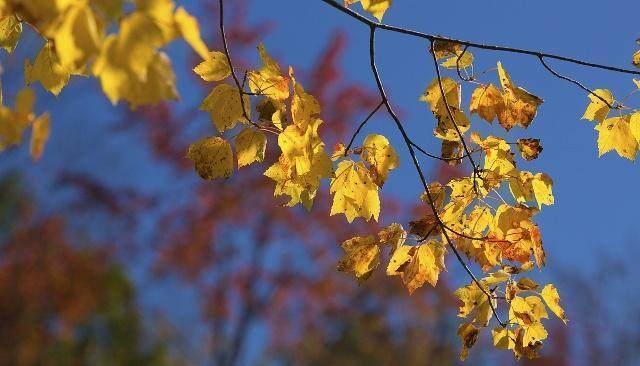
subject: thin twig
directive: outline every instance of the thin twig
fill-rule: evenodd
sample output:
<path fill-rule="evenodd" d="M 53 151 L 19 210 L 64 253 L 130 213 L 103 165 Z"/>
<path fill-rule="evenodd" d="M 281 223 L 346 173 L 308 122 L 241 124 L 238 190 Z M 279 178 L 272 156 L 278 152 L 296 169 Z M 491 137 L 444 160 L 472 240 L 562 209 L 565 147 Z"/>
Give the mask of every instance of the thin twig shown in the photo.
<path fill-rule="evenodd" d="M 433 41 L 441 41 L 454 43 L 475 48 L 496 51 L 514 53 L 559 60 L 565 62 L 571 63 L 593 68 L 634 75 L 640 75 L 640 71 L 633 70 L 606 65 L 589 62 L 569 57 L 538 51 L 480 43 L 464 40 L 455 39 L 426 33 L 376 22 L 365 17 L 333 0 L 319 0 L 367 25 L 389 31 L 408 35 Z"/>
<path fill-rule="evenodd" d="M 384 104 L 384 101 L 381 101 L 374 110 L 372 110 L 369 114 L 360 124 L 352 136 L 347 146 L 346 145 L 344 156 L 346 156 L 347 155 L 349 150 L 353 144 L 355 140 L 355 139 L 361 130 L 375 114 Z"/>
<path fill-rule="evenodd" d="M 420 166 L 414 149 L 410 139 L 402 123 L 390 104 L 378 71 L 375 59 L 375 36 L 376 26 L 372 23 L 370 26 L 369 50 L 370 60 L 370 66 L 383 102 L 387 109 L 388 113 L 395 123 L 403 138 L 406 146 L 409 151 L 414 166 L 418 174 L 428 199 L 428 203 L 438 224 L 441 228 L 447 243 L 454 253 L 458 261 L 473 281 L 487 297 L 492 311 L 493 315 L 502 327 L 506 327 L 506 323 L 502 321 L 492 301 L 492 295 L 485 289 L 466 263 L 454 245 L 448 231 L 453 231 L 447 227 L 438 215 L 434 199 L 431 193 L 425 177 Z"/>
<path fill-rule="evenodd" d="M 551 73 L 555 76 L 563 80 L 567 81 L 576 85 L 585 91 L 599 99 L 604 103 L 611 109 L 618 109 L 620 106 L 615 106 L 610 103 L 602 97 L 590 89 L 586 87 L 578 81 L 570 78 L 566 76 L 560 74 L 550 67 L 545 61 L 543 55 L 538 57 L 543 66 Z"/>

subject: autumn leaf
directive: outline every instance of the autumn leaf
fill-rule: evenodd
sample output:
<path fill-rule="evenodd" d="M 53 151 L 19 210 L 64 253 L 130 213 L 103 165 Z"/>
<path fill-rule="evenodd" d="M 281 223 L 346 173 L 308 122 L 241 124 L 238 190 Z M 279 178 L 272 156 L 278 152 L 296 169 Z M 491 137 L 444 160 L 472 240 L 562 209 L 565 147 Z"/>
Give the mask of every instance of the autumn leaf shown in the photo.
<path fill-rule="evenodd" d="M 505 108 L 504 99 L 501 92 L 492 84 L 477 87 L 472 94 L 470 105 L 470 113 L 472 114 L 476 113 L 484 120 L 491 123 Z"/>
<path fill-rule="evenodd" d="M 366 280 L 371 274 L 374 269 L 379 265 L 380 259 L 380 250 L 374 236 L 369 236 L 365 237 L 356 237 L 343 242 L 341 246 L 345 252 L 345 256 L 339 261 L 337 267 L 338 271 L 347 272 L 352 272 L 356 277 L 360 281 Z"/>
<path fill-rule="evenodd" d="M 201 104 L 200 109 L 206 111 L 210 112 L 212 121 L 219 132 L 223 132 L 230 129 L 234 128 L 238 122 L 248 122 L 244 116 L 250 117 L 250 100 L 247 95 L 243 95 L 241 103 L 239 90 L 235 87 L 228 84 L 220 84 L 214 88 Z M 243 113 L 243 105 L 245 109 L 245 113 Z"/>
<path fill-rule="evenodd" d="M 603 89 L 597 89 L 592 92 L 595 94 L 589 94 L 588 96 L 591 101 L 584 113 L 582 118 L 587 120 L 600 122 L 604 121 L 608 114 L 610 110 L 610 106 L 613 105 L 614 99 L 612 94 L 609 90 Z"/>
<path fill-rule="evenodd" d="M 523 159 L 530 161 L 536 159 L 542 151 L 543 149 L 539 139 L 527 138 L 522 139 L 518 139 L 517 142 L 518 149 Z"/>
<path fill-rule="evenodd" d="M 462 349 L 460 355 L 460 360 L 463 361 L 468 357 L 469 350 L 474 346 L 478 338 L 479 329 L 470 323 L 466 323 L 459 326 L 457 333 L 461 339 L 462 343 Z"/>
<path fill-rule="evenodd" d="M 375 172 L 374 179 L 378 186 L 382 187 L 388 177 L 389 172 L 399 166 L 399 158 L 394 148 L 390 144 L 385 136 L 373 134 L 366 137 L 363 144 L 361 158 L 373 167 Z"/>
<path fill-rule="evenodd" d="M 247 75 L 250 90 L 254 93 L 266 96 L 277 101 L 282 101 L 288 98 L 290 93 L 289 86 L 289 77 L 283 76 L 280 67 L 277 62 L 270 57 L 265 48 L 261 43 L 258 47 L 259 54 L 263 64 L 262 68 L 256 71 L 250 71 Z"/>
<path fill-rule="evenodd" d="M 61 66 L 55 53 L 52 48 L 52 43 L 46 42 L 37 55 L 33 64 L 33 66 L 28 59 L 25 59 L 24 66 L 25 85 L 30 85 L 35 82 L 40 82 L 45 89 L 57 96 L 67 84 L 71 74 Z"/>
<path fill-rule="evenodd" d="M 194 162 L 196 171 L 203 179 L 212 180 L 218 178 L 228 178 L 232 175 L 233 169 L 233 155 L 231 145 L 225 140 L 219 137 L 206 137 L 190 145 L 187 152 L 187 157 Z"/>
<path fill-rule="evenodd" d="M 543 100 L 525 90 L 525 89 L 518 87 L 513 83 L 508 73 L 505 71 L 500 62 L 498 62 L 498 73 L 503 90 L 504 109 L 499 110 L 497 117 L 502 127 L 508 131 L 515 126 L 520 126 L 524 128 L 528 127 L 536 115 L 538 106 L 542 104 Z"/>
<path fill-rule="evenodd" d="M 21 36 L 22 32 L 22 24 L 19 20 L 15 15 L 5 15 L 0 17 L 0 48 L 4 48 L 8 53 L 12 53 L 16 46 Z"/>
<path fill-rule="evenodd" d="M 193 49 L 199 56 L 206 60 L 210 53 L 208 48 L 201 37 L 200 27 L 196 18 L 187 12 L 183 7 L 179 7 L 175 12 L 174 19 L 179 32 L 184 39 Z"/>
<path fill-rule="evenodd" d="M 392 0 L 345 0 L 345 5 L 350 5 L 355 3 L 360 2 L 364 10 L 368 12 L 381 21 L 385 13 L 392 4 Z"/>
<path fill-rule="evenodd" d="M 560 298 L 559 294 L 557 290 L 553 284 L 548 284 L 542 289 L 541 294 L 542 297 L 549 308 L 554 314 L 566 324 L 568 320 L 563 309 L 560 304 Z"/>
<path fill-rule="evenodd" d="M 374 182 L 369 171 L 362 162 L 355 162 L 351 160 L 344 160 L 339 163 L 330 185 L 330 192 L 334 195 L 330 215 L 342 213 L 345 215 L 348 222 L 352 222 L 356 217 L 361 217 L 368 221 L 372 218 L 377 221 L 380 213 L 380 201 L 378 191 L 379 187 Z"/>
<path fill-rule="evenodd" d="M 635 160 L 639 147 L 638 139 L 634 136 L 634 132 L 631 127 L 631 116 L 627 115 L 626 116 L 607 118 L 599 124 L 594 127 L 599 132 L 598 143 L 599 157 L 614 150 L 621 156 L 631 160 Z"/>
<path fill-rule="evenodd" d="M 410 261 L 404 270 L 402 275 L 403 281 L 409 292 L 411 294 L 418 288 L 427 283 L 434 287 L 436 286 L 440 272 L 445 270 L 444 257 L 446 250 L 442 243 L 435 241 L 430 241 L 417 247 Z"/>
<path fill-rule="evenodd" d="M 249 165 L 255 162 L 262 162 L 264 159 L 267 141 L 266 137 L 262 131 L 252 128 L 244 128 L 235 139 L 237 160 L 239 168 Z"/>
<path fill-rule="evenodd" d="M 194 68 L 194 72 L 198 74 L 203 80 L 211 82 L 212 81 L 220 81 L 226 78 L 232 73 L 226 56 L 224 53 L 217 51 L 212 51 L 204 58 L 206 59 Z"/>

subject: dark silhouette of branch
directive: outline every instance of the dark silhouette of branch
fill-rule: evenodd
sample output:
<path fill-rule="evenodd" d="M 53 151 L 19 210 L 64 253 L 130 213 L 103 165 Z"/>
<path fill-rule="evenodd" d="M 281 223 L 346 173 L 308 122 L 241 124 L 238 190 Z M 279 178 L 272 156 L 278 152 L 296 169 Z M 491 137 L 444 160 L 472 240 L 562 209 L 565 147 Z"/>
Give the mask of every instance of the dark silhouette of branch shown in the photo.
<path fill-rule="evenodd" d="M 581 89 L 598 98 L 610 108 L 613 109 L 619 109 L 620 106 L 615 106 L 610 103 L 590 89 L 586 87 L 578 81 L 565 76 L 560 74 L 553 69 L 548 65 L 544 59 L 544 56 L 539 56 L 539 60 L 546 69 L 556 77 L 574 84 L 581 88 Z"/>
<path fill-rule="evenodd" d="M 424 33 L 417 31 L 376 22 L 365 17 L 333 0 L 319 0 L 338 10 L 369 26 L 397 33 L 405 34 L 415 37 L 426 39 L 432 42 L 437 41 L 449 42 L 480 49 L 521 54 L 552 59 L 584 66 L 632 75 L 640 75 L 640 71 L 627 69 L 606 65 L 589 62 L 577 59 L 559 55 L 538 51 L 509 47 L 480 43 Z"/>
<path fill-rule="evenodd" d="M 381 101 L 377 106 L 360 124 L 352 136 L 347 146 L 346 145 L 344 156 L 346 156 L 347 155 L 349 150 L 353 144 L 355 139 L 361 130 L 375 114 L 384 104 L 384 101 Z"/>
<path fill-rule="evenodd" d="M 502 321 L 492 301 L 492 294 L 485 289 L 466 263 L 455 246 L 450 236 L 449 231 L 461 236 L 465 236 L 455 232 L 446 225 L 439 216 L 435 202 L 423 172 L 418 161 L 413 145 L 403 125 L 398 116 L 393 109 L 389 101 L 378 71 L 375 58 L 375 33 L 377 28 L 373 23 L 370 27 L 369 48 L 370 66 L 383 102 L 386 107 L 388 113 L 395 123 L 404 140 L 406 146 L 409 152 L 415 168 L 418 174 L 428 199 L 428 203 L 448 245 L 454 253 L 458 261 L 472 280 L 487 297 L 492 311 L 493 315 L 502 327 L 506 327 L 508 325 Z"/>
<path fill-rule="evenodd" d="M 434 45 L 435 45 L 433 41 L 430 42 L 430 48 L 438 82 L 439 89 L 446 108 L 447 113 L 457 133 L 466 155 L 470 162 L 472 167 L 473 172 L 473 176 L 472 176 L 474 192 L 478 195 L 478 190 L 477 185 L 476 178 L 478 171 L 478 167 L 475 162 L 469 149 L 465 139 L 456 121 L 446 96 L 443 85 L 440 71 L 438 62 L 436 57 Z"/>

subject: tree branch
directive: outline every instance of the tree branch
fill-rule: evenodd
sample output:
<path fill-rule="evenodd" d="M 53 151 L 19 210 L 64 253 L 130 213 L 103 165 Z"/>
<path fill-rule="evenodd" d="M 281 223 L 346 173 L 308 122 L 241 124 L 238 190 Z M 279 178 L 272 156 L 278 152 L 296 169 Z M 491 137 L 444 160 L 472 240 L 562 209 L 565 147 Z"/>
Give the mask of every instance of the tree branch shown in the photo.
<path fill-rule="evenodd" d="M 460 264 L 472 279 L 472 280 L 487 297 L 492 311 L 493 315 L 502 327 L 506 327 L 508 325 L 502 321 L 492 301 L 492 294 L 485 289 L 466 263 L 454 245 L 450 236 L 449 231 L 456 233 L 445 225 L 439 216 L 435 202 L 417 158 L 413 145 L 399 118 L 393 109 L 389 101 L 378 71 L 375 59 L 375 32 L 377 28 L 374 24 L 370 24 L 370 29 L 369 46 L 370 66 L 378 88 L 380 95 L 388 113 L 395 123 L 403 138 L 406 146 L 409 152 L 415 168 L 418 174 L 428 199 L 428 203 L 445 238 L 449 247 L 451 248 Z"/>
<path fill-rule="evenodd" d="M 466 46 L 481 49 L 527 55 L 562 61 L 588 67 L 600 69 L 632 75 L 640 75 L 640 71 L 627 69 L 606 65 L 589 62 L 569 57 L 538 51 L 495 45 L 478 43 L 470 41 L 456 39 L 435 35 L 425 33 L 409 29 L 394 26 L 376 22 L 369 19 L 348 8 L 333 0 L 319 0 L 330 6 L 369 26 L 424 39 L 431 41 L 443 41 L 455 43 Z"/>

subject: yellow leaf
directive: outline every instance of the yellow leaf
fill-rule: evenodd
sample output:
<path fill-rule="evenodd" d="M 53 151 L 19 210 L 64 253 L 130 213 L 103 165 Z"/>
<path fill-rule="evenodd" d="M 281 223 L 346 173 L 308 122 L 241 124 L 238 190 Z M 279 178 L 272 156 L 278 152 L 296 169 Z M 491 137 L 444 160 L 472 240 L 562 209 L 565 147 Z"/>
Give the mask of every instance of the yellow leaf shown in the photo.
<path fill-rule="evenodd" d="M 640 144 L 640 112 L 635 112 L 637 113 L 632 114 L 630 118 L 630 126 L 631 132 L 638 142 L 639 146 Z"/>
<path fill-rule="evenodd" d="M 280 67 L 277 62 L 272 59 L 268 54 L 264 45 L 260 44 L 258 49 L 263 65 L 261 69 L 257 71 L 250 71 L 247 75 L 249 82 L 249 88 L 254 93 L 264 95 L 270 98 L 278 101 L 282 101 L 288 98 L 290 93 L 289 86 L 289 78 L 282 76 Z"/>
<path fill-rule="evenodd" d="M 49 114 L 45 113 L 34 120 L 32 128 L 31 140 L 30 145 L 30 153 L 33 160 L 36 161 L 40 159 L 44 150 L 45 145 L 49 138 L 50 134 L 50 119 Z"/>
<path fill-rule="evenodd" d="M 484 169 L 495 173 L 500 177 L 505 176 L 512 172 L 515 168 L 515 164 L 511 150 L 510 145 L 503 139 L 492 136 L 489 136 L 484 140 L 478 135 L 474 133 L 471 137 L 472 141 L 480 146 L 484 150 L 485 154 Z"/>
<path fill-rule="evenodd" d="M 263 161 L 266 148 L 267 139 L 263 132 L 259 130 L 251 128 L 245 128 L 236 138 L 236 151 L 238 164 L 238 168 L 252 164 L 254 162 L 261 162 Z"/>
<path fill-rule="evenodd" d="M 392 0 L 345 0 L 345 4 L 348 5 L 355 3 L 359 1 L 361 4 L 364 10 L 370 13 L 380 21 L 382 21 L 384 14 L 388 9 L 391 6 Z"/>
<path fill-rule="evenodd" d="M 415 247 L 407 245 L 400 245 L 394 249 L 387 267 L 386 273 L 390 276 L 401 275 L 404 271 L 406 265 L 410 262 L 413 257 L 412 251 L 415 251 Z"/>
<path fill-rule="evenodd" d="M 217 51 L 212 51 L 206 56 L 204 61 L 195 67 L 194 70 L 204 81 L 220 81 L 226 78 L 232 73 L 226 56 L 224 53 Z"/>
<path fill-rule="evenodd" d="M 194 50 L 199 56 L 206 60 L 209 55 L 209 49 L 201 38 L 200 27 L 196 18 L 189 14 L 183 7 L 179 7 L 175 13 L 175 22 L 180 33 L 185 40 Z"/>
<path fill-rule="evenodd" d="M 4 16 L 0 16 L 0 48 L 4 48 L 8 53 L 12 53 L 15 48 L 16 47 L 22 33 L 22 24 L 15 15 L 6 15 Z"/>
<path fill-rule="evenodd" d="M 637 51 L 633 56 L 632 62 L 635 66 L 640 68 L 640 51 Z"/>
<path fill-rule="evenodd" d="M 356 237 L 343 242 L 341 246 L 345 253 L 344 257 L 339 260 L 337 267 L 338 271 L 347 272 L 352 272 L 360 282 L 367 279 L 372 272 L 379 264 L 380 250 L 374 236 L 368 236 L 366 237 Z"/>
<path fill-rule="evenodd" d="M 434 131 L 434 136 L 441 139 L 449 141 L 460 141 L 462 137 L 461 135 L 470 129 L 470 122 L 467 116 L 461 110 L 451 107 L 451 110 L 454 120 L 452 120 L 448 113 L 440 114 L 435 114 L 438 121 L 436 129 Z"/>
<path fill-rule="evenodd" d="M 504 100 L 502 94 L 492 83 L 488 85 L 480 86 L 474 90 L 471 97 L 470 108 L 470 113 L 472 114 L 476 113 L 483 119 L 490 123 L 505 109 Z"/>
<path fill-rule="evenodd" d="M 638 141 L 633 132 L 630 125 L 631 117 L 627 114 L 626 116 L 609 118 L 594 127 L 599 133 L 598 141 L 599 157 L 610 151 L 615 150 L 621 156 L 634 161 L 638 150 Z"/>
<path fill-rule="evenodd" d="M 363 160 L 372 165 L 375 169 L 376 174 L 374 177 L 375 182 L 381 187 L 385 182 L 390 171 L 397 168 L 399 165 L 399 158 L 394 148 L 390 144 L 387 138 L 381 135 L 371 134 L 366 137 L 364 141 L 361 156 Z"/>
<path fill-rule="evenodd" d="M 297 82 L 293 76 L 292 70 L 290 70 L 290 78 L 292 79 L 294 87 L 294 92 L 291 104 L 291 113 L 294 124 L 304 129 L 310 122 L 317 118 L 317 117 L 320 112 L 320 106 L 316 98 L 306 92 L 300 83 Z"/>
<path fill-rule="evenodd" d="M 527 138 L 523 139 L 517 139 L 517 145 L 523 159 L 530 161 L 536 159 L 542 151 L 543 149 L 539 139 Z"/>
<path fill-rule="evenodd" d="M 74 73 L 78 72 L 82 73 L 86 64 L 89 59 L 98 53 L 104 34 L 103 30 L 91 8 L 85 4 L 79 3 L 72 6 L 66 11 L 61 24 L 57 27 L 53 38 L 55 45 L 55 50 L 62 68 Z"/>
<path fill-rule="evenodd" d="M 233 155 L 231 145 L 226 141 L 219 137 L 207 137 L 190 145 L 186 156 L 195 163 L 195 168 L 198 173 L 203 179 L 212 180 L 218 178 L 229 178 L 233 171 Z"/>
<path fill-rule="evenodd" d="M 567 319 L 564 310 L 560 304 L 560 297 L 558 292 L 556 288 L 553 284 L 548 284 L 541 290 L 541 295 L 547 305 L 552 312 L 566 324 L 568 320 Z"/>
<path fill-rule="evenodd" d="M 434 43 L 434 48 L 435 54 L 437 61 L 443 58 L 447 59 L 440 64 L 445 68 L 456 69 L 459 67 L 461 69 L 469 67 L 472 65 L 474 58 L 472 53 L 468 51 L 465 52 L 463 46 L 460 44 L 455 42 L 435 40 Z"/>
<path fill-rule="evenodd" d="M 431 111 L 437 116 L 444 116 L 448 114 L 438 79 L 439 78 L 435 78 L 424 91 L 419 100 L 430 104 Z M 461 97 L 461 86 L 452 78 L 446 77 L 441 79 L 442 87 L 448 105 L 452 108 L 458 110 L 460 109 Z"/>
<path fill-rule="evenodd" d="M 605 120 L 605 119 L 609 113 L 610 109 L 609 105 L 613 105 L 614 99 L 612 94 L 609 90 L 603 89 L 597 89 L 593 92 L 599 96 L 606 101 L 608 105 L 599 98 L 592 94 L 589 94 L 588 97 L 591 101 L 583 115 L 582 119 L 601 122 Z"/>
<path fill-rule="evenodd" d="M 24 66 L 25 83 L 29 85 L 35 82 L 40 82 L 45 89 L 57 96 L 69 81 L 70 75 L 59 63 L 57 56 L 53 50 L 51 43 L 46 43 L 39 52 L 36 57 L 33 66 L 26 58 Z"/>
<path fill-rule="evenodd" d="M 509 180 L 509 187 L 512 194 L 518 203 L 524 203 L 535 200 L 538 204 L 538 209 L 543 205 L 553 205 L 554 201 L 554 197 L 552 191 L 553 182 L 549 176 L 543 173 L 533 174 L 527 171 L 513 172 Z"/>
<path fill-rule="evenodd" d="M 496 348 L 505 350 L 509 349 L 513 349 L 515 346 L 515 341 L 516 337 L 514 332 L 512 330 L 502 327 L 497 327 L 492 330 L 493 343 Z"/>
<path fill-rule="evenodd" d="M 469 67 L 473 64 L 474 58 L 473 54 L 467 50 L 463 55 L 461 51 L 453 56 L 448 58 L 448 59 L 441 63 L 442 66 L 449 69 L 457 69 L 458 67 L 461 69 Z"/>
<path fill-rule="evenodd" d="M 301 203 L 310 210 L 320 183 L 320 179 L 330 177 L 332 173 L 332 163 L 324 148 L 324 144 L 318 134 L 318 128 L 322 121 L 317 119 L 304 130 L 299 129 L 296 125 L 289 125 L 278 137 L 278 144 L 283 153 L 277 162 L 266 171 L 265 175 L 276 182 L 274 196 L 286 195 L 291 199 L 286 205 L 291 206 Z"/>
<path fill-rule="evenodd" d="M 403 273 L 403 281 L 409 292 L 411 294 L 418 288 L 424 285 L 424 283 L 428 283 L 435 287 L 441 271 L 445 270 L 444 257 L 446 250 L 442 243 L 436 241 L 432 241 L 418 246 L 411 261 L 407 266 Z"/>
<path fill-rule="evenodd" d="M 519 126 L 527 128 L 536 115 L 538 106 L 542 104 L 543 100 L 521 88 L 514 85 L 510 78 L 509 74 L 503 69 L 502 65 L 499 61 L 497 65 L 500 80 L 503 90 L 504 104 L 505 108 L 498 113 L 498 119 L 500 123 L 506 130 L 510 130 L 513 126 Z"/>
<path fill-rule="evenodd" d="M 502 258 L 523 263 L 528 262 L 533 252 L 537 266 L 540 267 L 545 264 L 545 255 L 538 227 L 531 221 L 531 217 L 539 211 L 534 208 L 530 208 L 523 206 L 514 207 L 503 204 L 497 210 L 490 228 L 489 236 L 491 241 L 497 245 L 500 249 Z"/>
<path fill-rule="evenodd" d="M 392 223 L 387 227 L 378 232 L 377 237 L 378 242 L 382 245 L 382 244 L 391 246 L 392 248 L 396 248 L 402 246 L 406 239 L 407 234 L 402 225 L 396 223 Z"/>
<path fill-rule="evenodd" d="M 462 348 L 460 356 L 460 360 L 463 361 L 468 357 L 469 350 L 473 347 L 477 340 L 478 339 L 479 329 L 470 323 L 466 323 L 459 326 L 457 334 L 461 338 L 462 344 Z"/>
<path fill-rule="evenodd" d="M 331 182 L 330 191 L 334 196 L 332 205 L 330 215 L 344 213 L 348 222 L 352 222 L 356 217 L 362 217 L 367 221 L 372 218 L 377 221 L 380 213 L 380 201 L 378 191 L 378 187 L 374 182 L 369 172 L 362 162 L 356 162 L 349 160 L 344 160 L 339 163 L 334 177 Z"/>
<path fill-rule="evenodd" d="M 214 88 L 210 94 L 205 99 L 200 107 L 200 109 L 211 113 L 212 121 L 220 133 L 235 127 L 238 122 L 248 122 L 244 116 L 243 111 L 243 103 L 241 102 L 239 90 L 235 87 L 227 84 L 220 84 Z M 250 117 L 250 101 L 248 95 L 243 95 L 244 106 L 247 117 Z"/>
<path fill-rule="evenodd" d="M 548 333 L 544 327 L 541 322 L 536 322 L 526 327 L 522 327 L 524 328 L 523 342 L 522 345 L 526 347 L 527 346 L 541 342 L 548 337 Z"/>

